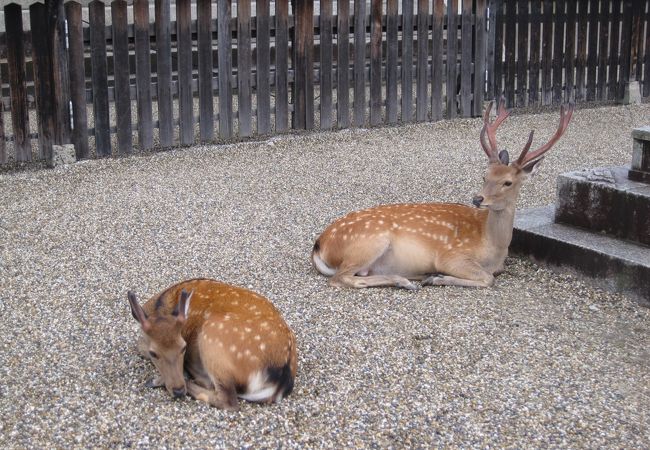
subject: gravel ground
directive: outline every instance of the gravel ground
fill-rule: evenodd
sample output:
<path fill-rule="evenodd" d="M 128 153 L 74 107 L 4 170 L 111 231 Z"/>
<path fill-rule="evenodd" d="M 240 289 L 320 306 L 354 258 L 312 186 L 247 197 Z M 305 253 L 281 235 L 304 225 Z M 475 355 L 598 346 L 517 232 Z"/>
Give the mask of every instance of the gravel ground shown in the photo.
<path fill-rule="evenodd" d="M 350 210 L 387 202 L 439 200 L 467 202 L 478 189 L 486 160 L 478 144 L 479 118 L 390 128 L 284 136 L 266 141 L 185 149 L 139 157 L 84 162 L 61 168 L 0 174 L 0 447 L 331 447 L 500 447 L 646 448 L 650 447 L 650 312 L 622 295 L 605 292 L 576 277 L 555 274 L 524 259 L 509 258 L 505 272 L 491 289 L 427 288 L 412 292 L 394 289 L 346 290 L 332 288 L 311 268 L 308 256 L 316 236 L 333 219 Z M 299 366 L 295 392 L 279 405 L 263 406 L 242 403 L 239 412 L 223 412 L 191 400 L 173 401 L 165 391 L 145 388 L 144 382 L 153 376 L 153 365 L 137 356 L 134 346 L 139 327 L 129 314 L 125 291 L 132 288 L 145 298 L 182 278 L 208 276 L 259 291 L 276 303 L 298 336 Z M 566 136 L 550 153 L 540 173 L 523 188 L 519 206 L 526 207 L 552 203 L 558 173 L 581 168 L 629 163 L 631 152 L 630 128 L 649 123 L 650 104 L 578 110 Z M 532 127 L 540 140 L 547 139 L 556 127 L 558 114 L 554 112 L 512 116 L 499 135 L 505 148 L 520 149 Z"/>

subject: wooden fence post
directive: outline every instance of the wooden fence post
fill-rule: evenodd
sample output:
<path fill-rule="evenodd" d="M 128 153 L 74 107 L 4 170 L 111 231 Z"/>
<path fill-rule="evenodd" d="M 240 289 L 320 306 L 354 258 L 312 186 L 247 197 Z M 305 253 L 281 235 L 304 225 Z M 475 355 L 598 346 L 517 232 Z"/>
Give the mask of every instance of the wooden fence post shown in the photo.
<path fill-rule="evenodd" d="M 486 64 L 486 45 L 487 41 L 486 18 L 486 0 L 477 0 L 475 18 L 476 16 L 475 31 L 475 47 L 474 70 L 473 103 L 473 116 L 481 116 L 483 109 L 483 101 L 485 92 L 486 76 L 485 70 Z"/>
<path fill-rule="evenodd" d="M 293 127 L 296 129 L 312 129 L 314 119 L 313 115 L 314 111 L 313 82 L 313 10 L 314 4 L 313 0 L 303 0 L 296 2 L 295 17 L 295 61 L 294 66 L 295 88 L 296 97 L 294 100 L 294 122 Z"/>

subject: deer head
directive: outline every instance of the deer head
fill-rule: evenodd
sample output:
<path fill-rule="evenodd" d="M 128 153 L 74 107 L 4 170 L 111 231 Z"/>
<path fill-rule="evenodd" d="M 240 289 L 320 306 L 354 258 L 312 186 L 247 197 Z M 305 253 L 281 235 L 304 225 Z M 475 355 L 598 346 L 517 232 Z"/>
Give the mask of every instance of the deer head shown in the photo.
<path fill-rule="evenodd" d="M 179 296 L 179 301 L 171 313 L 163 313 L 162 308 L 162 298 L 157 300 L 154 311 L 149 317 L 144 311 L 138 302 L 135 293 L 130 290 L 127 294 L 133 317 L 140 323 L 143 334 L 140 344 L 141 351 L 153 362 L 159 374 L 149 385 L 155 387 L 164 385 L 168 392 L 177 398 L 184 397 L 186 393 L 186 386 L 183 372 L 186 343 L 181 334 L 182 328 L 186 321 L 192 292 L 188 294 L 184 289 Z"/>
<path fill-rule="evenodd" d="M 489 165 L 484 177 L 483 187 L 481 193 L 473 198 L 472 202 L 477 207 L 498 211 L 514 207 L 522 182 L 527 176 L 535 173 L 546 152 L 557 142 L 567 129 L 574 110 L 574 104 L 561 107 L 559 125 L 556 132 L 547 143 L 532 152 L 529 152 L 533 140 L 534 130 L 530 134 L 528 140 L 517 160 L 511 163 L 507 150 L 498 151 L 496 140 L 496 130 L 511 113 L 504 107 L 505 99 L 502 97 L 499 103 L 496 119 L 491 123 L 489 119 L 493 101 L 487 108 L 484 115 L 484 124 L 480 136 L 480 143 L 489 160 Z"/>

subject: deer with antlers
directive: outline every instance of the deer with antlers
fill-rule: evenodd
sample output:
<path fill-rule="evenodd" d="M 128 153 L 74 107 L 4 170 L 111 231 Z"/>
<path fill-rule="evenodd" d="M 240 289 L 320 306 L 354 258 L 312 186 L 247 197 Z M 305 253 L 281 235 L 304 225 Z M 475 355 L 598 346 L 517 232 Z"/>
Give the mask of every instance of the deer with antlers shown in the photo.
<path fill-rule="evenodd" d="M 481 193 L 472 199 L 475 208 L 461 204 L 433 203 L 384 205 L 350 213 L 330 224 L 316 240 L 312 253 L 312 261 L 318 272 L 331 277 L 331 285 L 359 288 L 386 286 L 417 289 L 412 280 L 421 280 L 423 285 L 445 285 L 487 287 L 493 284 L 495 275 L 502 271 L 512 236 L 516 201 L 522 184 L 528 175 L 534 172 L 547 151 L 559 140 L 569 125 L 574 109 L 574 104 L 561 107 L 559 127 L 549 141 L 534 151 L 529 152 L 533 139 L 532 131 L 518 159 L 510 164 L 508 151 L 497 149 L 496 131 L 510 113 L 505 107 L 502 97 L 495 120 L 490 123 L 491 102 L 485 112 L 483 127 L 480 134 L 480 143 L 489 160 Z"/>
<path fill-rule="evenodd" d="M 128 297 L 133 317 L 139 322 L 142 332 L 138 347 L 141 354 L 152 361 L 158 371 L 158 376 L 146 384 L 150 387 L 164 386 L 176 399 L 187 395 L 221 409 L 237 409 L 237 397 L 253 402 L 264 403 L 275 402 L 290 394 L 293 388 L 297 362 L 295 336 L 271 301 L 249 290 L 206 279 L 195 279 L 179 283 L 156 295 L 141 307 L 134 293 L 129 290 Z M 191 379 L 185 380 L 184 371 Z"/>

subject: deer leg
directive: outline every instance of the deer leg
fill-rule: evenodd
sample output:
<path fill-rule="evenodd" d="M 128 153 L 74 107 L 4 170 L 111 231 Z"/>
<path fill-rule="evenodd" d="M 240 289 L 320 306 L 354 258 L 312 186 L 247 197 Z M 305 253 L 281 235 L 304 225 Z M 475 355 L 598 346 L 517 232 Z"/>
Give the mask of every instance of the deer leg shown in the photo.
<path fill-rule="evenodd" d="M 492 285 L 494 280 L 494 276 L 482 268 L 478 263 L 466 258 L 456 258 L 443 263 L 439 268 L 440 274 L 431 275 L 422 281 L 423 286 L 443 285 L 475 287 L 488 287 Z"/>
<path fill-rule="evenodd" d="M 362 288 L 386 286 L 393 286 L 411 290 L 416 290 L 418 287 L 406 278 L 398 275 L 359 275 L 368 273 L 372 266 L 390 247 L 390 241 L 386 239 L 376 239 L 369 241 L 364 241 L 349 248 L 343 262 L 340 266 L 335 275 L 331 278 L 330 283 L 332 286 L 343 287 Z"/>
<path fill-rule="evenodd" d="M 234 410 L 238 409 L 238 404 L 236 392 L 234 387 L 229 388 L 219 385 L 216 386 L 214 390 L 205 388 L 192 381 L 188 381 L 186 384 L 189 395 L 195 399 L 207 403 L 212 406 L 221 409 L 230 410 Z"/>

